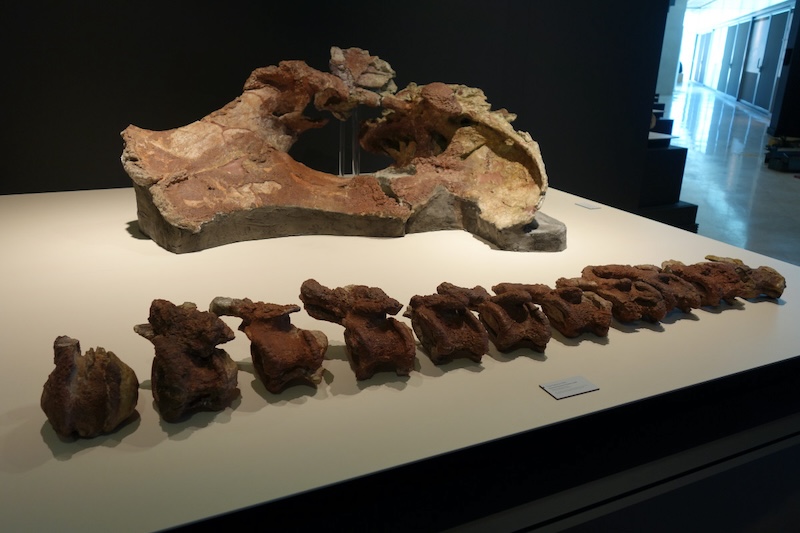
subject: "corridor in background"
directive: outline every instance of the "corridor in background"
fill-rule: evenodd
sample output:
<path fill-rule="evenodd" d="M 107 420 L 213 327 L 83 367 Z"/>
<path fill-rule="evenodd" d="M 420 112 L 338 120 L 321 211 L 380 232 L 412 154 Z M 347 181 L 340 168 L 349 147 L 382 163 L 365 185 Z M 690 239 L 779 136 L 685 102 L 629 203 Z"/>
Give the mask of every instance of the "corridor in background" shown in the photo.
<path fill-rule="evenodd" d="M 677 87 L 666 103 L 665 116 L 674 120 L 673 134 L 677 137 L 671 144 L 688 148 L 681 195 L 681 200 L 698 205 L 698 234 L 795 264 L 800 265 L 800 183 L 796 174 L 770 170 L 764 163 L 765 147 L 771 138 L 767 132 L 769 115 L 736 101 L 732 98 L 698 84 L 690 83 Z"/>

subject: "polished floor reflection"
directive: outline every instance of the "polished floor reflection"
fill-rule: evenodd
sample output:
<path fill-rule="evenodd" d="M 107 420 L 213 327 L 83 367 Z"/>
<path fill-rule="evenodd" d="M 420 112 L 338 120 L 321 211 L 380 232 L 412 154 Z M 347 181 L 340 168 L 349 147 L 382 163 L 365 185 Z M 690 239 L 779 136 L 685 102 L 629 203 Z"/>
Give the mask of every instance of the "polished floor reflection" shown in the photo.
<path fill-rule="evenodd" d="M 667 108 L 664 116 L 674 119 L 673 145 L 687 147 L 688 151 L 681 195 L 681 200 L 698 205 L 698 234 L 795 264 L 800 266 L 800 179 L 797 173 L 770 170 L 764 163 L 765 146 L 770 140 L 767 130 L 770 117 L 703 86 L 691 84 L 677 87 L 673 95 L 664 99 Z"/>

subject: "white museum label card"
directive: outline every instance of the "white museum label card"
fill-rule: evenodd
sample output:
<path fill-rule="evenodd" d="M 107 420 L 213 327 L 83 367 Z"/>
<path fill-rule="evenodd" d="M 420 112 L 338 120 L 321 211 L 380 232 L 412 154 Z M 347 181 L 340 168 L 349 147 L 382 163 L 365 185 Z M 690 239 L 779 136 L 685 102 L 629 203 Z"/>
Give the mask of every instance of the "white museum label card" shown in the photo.
<path fill-rule="evenodd" d="M 543 389 L 557 400 L 594 391 L 599 390 L 599 387 L 591 383 L 585 378 L 581 376 L 576 376 L 539 385 Z"/>

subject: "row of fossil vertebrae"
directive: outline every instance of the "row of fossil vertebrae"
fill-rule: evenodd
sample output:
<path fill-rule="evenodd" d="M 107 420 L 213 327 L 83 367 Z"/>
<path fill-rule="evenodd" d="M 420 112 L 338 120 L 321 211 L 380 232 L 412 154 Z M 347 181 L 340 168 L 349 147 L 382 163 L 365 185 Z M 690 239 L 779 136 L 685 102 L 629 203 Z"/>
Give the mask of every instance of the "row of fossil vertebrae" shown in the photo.
<path fill-rule="evenodd" d="M 416 354 L 415 334 L 432 363 L 441 364 L 465 357 L 479 363 L 488 350 L 490 340 L 501 353 L 526 347 L 543 353 L 555 330 L 568 339 L 585 334 L 607 336 L 612 320 L 660 322 L 672 310 L 686 311 L 733 301 L 737 298 L 779 298 L 785 288 L 785 279 L 771 267 L 751 268 L 737 260 L 708 256 L 709 261 L 689 265 L 669 260 L 660 267 L 619 265 L 587 266 L 579 278 L 559 278 L 554 289 L 544 284 L 501 283 L 492 287 L 494 296 L 480 286 L 468 289 L 445 282 L 437 286 L 437 294 L 412 296 L 404 315 L 411 319 L 411 327 L 389 315 L 396 315 L 404 307 L 380 288 L 356 285 L 331 289 L 310 278 L 301 285 L 300 297 L 310 317 L 342 325 L 349 363 L 358 380 L 370 379 L 376 372 L 389 370 L 404 377 L 414 370 Z M 289 315 L 302 309 L 297 305 L 283 305 L 217 296 L 204 312 L 191 303 L 176 305 L 164 300 L 153 300 L 147 324 L 136 325 L 133 330 L 152 342 L 156 351 L 150 375 L 154 401 L 163 420 L 177 422 L 197 411 L 226 409 L 239 395 L 236 363 L 218 345 L 234 339 L 234 332 L 218 317 L 228 315 L 242 319 L 239 329 L 246 333 L 256 374 L 269 392 L 278 393 L 291 385 L 303 383 L 315 386 L 321 382 L 328 339 L 322 332 L 299 329 L 291 323 Z M 59 336 L 54 345 L 56 367 L 44 387 L 42 407 L 58 435 L 90 437 L 114 430 L 135 412 L 139 384 L 133 371 L 112 353 L 99 348 L 81 356 L 78 340 Z"/>

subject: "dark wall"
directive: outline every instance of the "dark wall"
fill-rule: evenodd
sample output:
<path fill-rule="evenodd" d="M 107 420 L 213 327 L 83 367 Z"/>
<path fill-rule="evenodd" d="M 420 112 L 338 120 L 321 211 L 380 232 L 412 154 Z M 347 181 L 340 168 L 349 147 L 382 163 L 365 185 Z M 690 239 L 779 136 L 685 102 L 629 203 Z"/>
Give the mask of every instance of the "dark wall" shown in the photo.
<path fill-rule="evenodd" d="M 3 8 L 2 29 L 7 69 L 3 89 L 5 142 L 0 193 L 120 187 L 130 184 L 118 160 L 123 146 L 118 133 L 129 124 L 151 129 L 173 128 L 196 120 L 238 96 L 249 71 L 287 59 L 301 59 L 326 71 L 330 45 L 362 47 L 388 61 L 398 73 L 397 83 L 442 81 L 481 87 L 495 108 L 504 107 L 519 115 L 515 128 L 528 131 L 540 143 L 552 186 L 624 208 L 636 208 L 668 0 L 642 2 L 579 0 L 564 2 L 493 1 L 359 2 L 290 2 L 277 6 L 270 2 L 22 2 Z M 324 131 L 305 134 L 293 155 L 314 168 L 335 170 L 338 128 L 332 125 Z"/>

